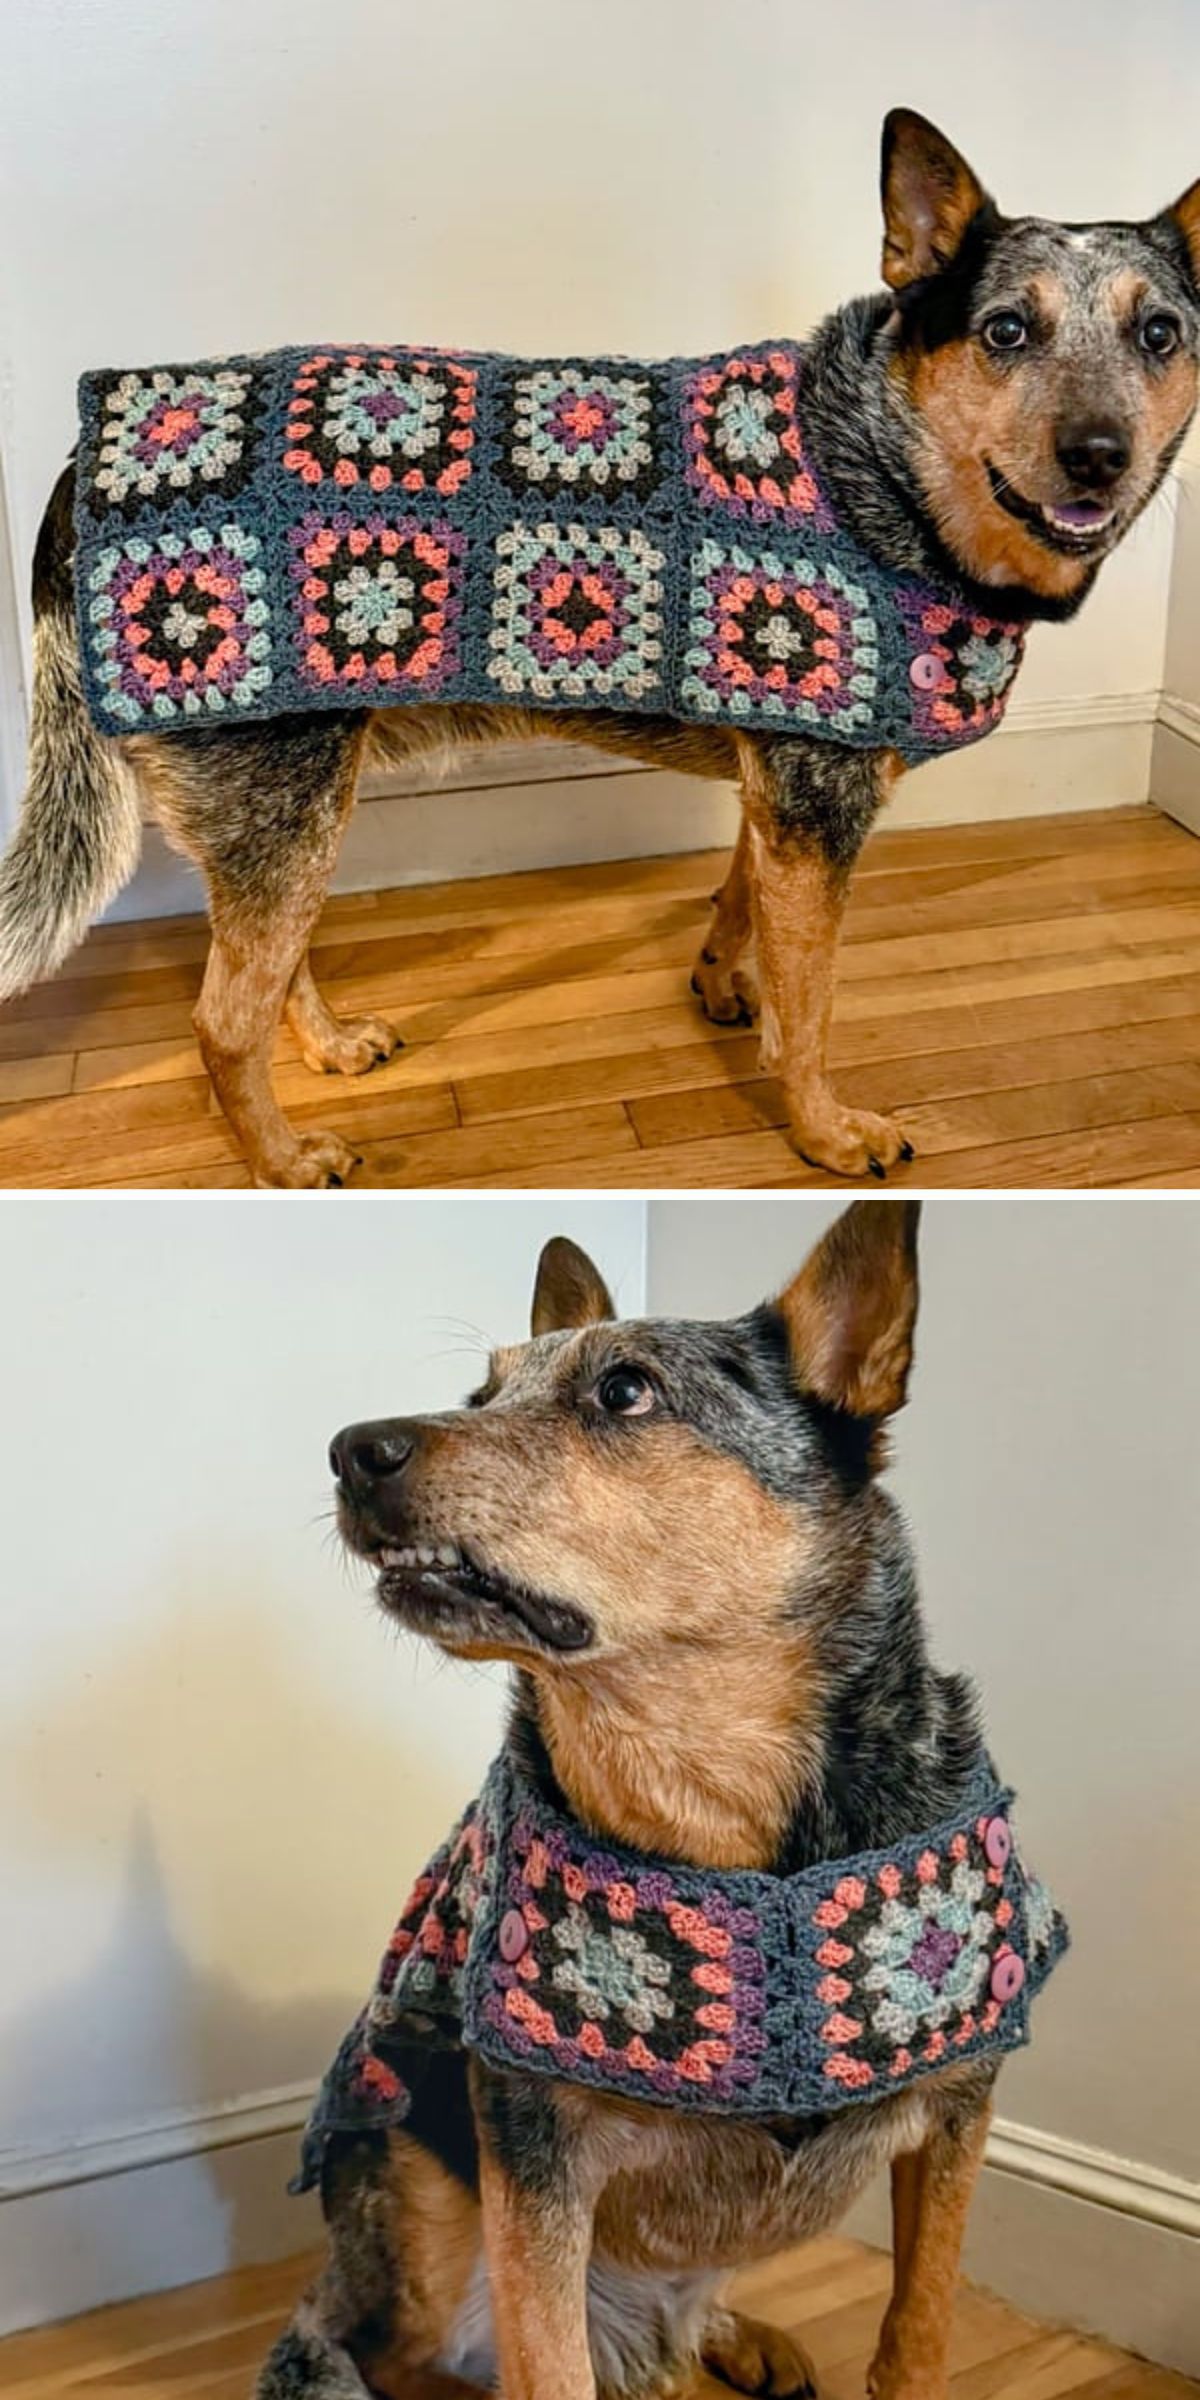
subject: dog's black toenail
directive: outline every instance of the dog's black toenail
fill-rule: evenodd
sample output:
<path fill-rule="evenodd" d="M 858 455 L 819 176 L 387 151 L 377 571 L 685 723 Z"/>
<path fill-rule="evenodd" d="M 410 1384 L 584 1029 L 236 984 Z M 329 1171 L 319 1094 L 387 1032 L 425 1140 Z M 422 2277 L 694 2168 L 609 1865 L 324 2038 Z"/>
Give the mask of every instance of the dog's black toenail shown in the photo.
<path fill-rule="evenodd" d="M 690 987 L 693 993 L 697 996 L 702 996 L 702 988 L 698 976 L 693 973 L 690 980 Z"/>
<path fill-rule="evenodd" d="M 872 1175 L 880 1180 L 886 1180 L 886 1169 L 878 1158 L 873 1155 L 868 1158 L 868 1168 Z"/>
<path fill-rule="evenodd" d="M 902 1144 L 900 1152 L 900 1159 L 905 1162 L 911 1161 L 915 1155 L 914 1145 L 906 1139 Z"/>
<path fill-rule="evenodd" d="M 327 1188 L 343 1188 L 343 1178 L 335 1173 L 330 1173 L 327 1179 Z"/>
<path fill-rule="evenodd" d="M 739 1009 L 737 1021 L 740 1025 L 749 1026 L 753 1025 L 753 1013 L 744 1001 L 739 1003 Z"/>
<path fill-rule="evenodd" d="M 708 966 L 715 966 L 718 962 L 716 955 L 707 949 L 702 949 L 701 956 L 702 963 Z"/>

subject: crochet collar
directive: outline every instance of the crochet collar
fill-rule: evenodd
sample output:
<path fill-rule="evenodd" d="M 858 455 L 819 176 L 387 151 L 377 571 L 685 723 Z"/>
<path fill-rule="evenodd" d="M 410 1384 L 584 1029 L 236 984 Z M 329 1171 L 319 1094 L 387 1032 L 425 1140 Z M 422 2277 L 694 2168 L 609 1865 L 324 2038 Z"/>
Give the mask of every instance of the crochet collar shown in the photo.
<path fill-rule="evenodd" d="M 306 2135 L 300 2189 L 315 2181 L 330 2134 L 404 2122 L 424 2060 L 432 2050 L 463 2047 L 491 2061 L 672 2108 L 756 2117 L 821 2115 L 892 2092 L 957 2059 L 1008 2051 L 1028 2041 L 1030 2000 L 1067 1945 L 1067 1926 L 1019 1853 L 1009 1822 L 1012 1798 L 981 1751 L 960 1807 L 938 1825 L 881 1848 L 789 1875 L 691 1868 L 597 1839 L 532 1786 L 506 1752 L 416 1884 L 389 1944 L 371 1995 L 326 2077 Z"/>

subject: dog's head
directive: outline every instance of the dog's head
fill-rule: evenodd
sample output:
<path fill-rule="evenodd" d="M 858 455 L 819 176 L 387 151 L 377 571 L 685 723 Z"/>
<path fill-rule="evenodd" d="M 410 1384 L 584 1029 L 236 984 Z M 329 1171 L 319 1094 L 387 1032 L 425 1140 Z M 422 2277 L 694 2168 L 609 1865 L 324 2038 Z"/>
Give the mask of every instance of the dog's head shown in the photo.
<path fill-rule="evenodd" d="M 734 1322 L 618 1321 L 599 1272 L 570 1241 L 552 1240 L 539 1260 L 529 1342 L 495 1353 L 483 1385 L 460 1410 L 356 1424 L 338 1433 L 331 1447 L 340 1528 L 348 1546 L 378 1569 L 378 1596 L 386 1612 L 457 1656 L 510 1659 L 550 1680 L 596 1671 L 624 1679 L 786 1635 L 800 1642 L 860 1562 L 861 1500 L 881 1455 L 883 1423 L 904 1401 L 916 1307 L 916 1202 L 858 1202 L 841 1216 L 779 1299 Z"/>
<path fill-rule="evenodd" d="M 896 110 L 885 121 L 883 143 L 884 276 L 895 297 L 890 383 L 906 418 L 910 464 L 942 538 L 957 560 L 983 584 L 1021 586 L 1047 600 L 1070 603 L 1146 505 L 1178 449 L 1196 405 L 1200 348 L 1200 181 L 1167 210 L 1145 222 L 1074 225 L 1002 216 L 965 160 L 937 129 L 912 111 Z"/>

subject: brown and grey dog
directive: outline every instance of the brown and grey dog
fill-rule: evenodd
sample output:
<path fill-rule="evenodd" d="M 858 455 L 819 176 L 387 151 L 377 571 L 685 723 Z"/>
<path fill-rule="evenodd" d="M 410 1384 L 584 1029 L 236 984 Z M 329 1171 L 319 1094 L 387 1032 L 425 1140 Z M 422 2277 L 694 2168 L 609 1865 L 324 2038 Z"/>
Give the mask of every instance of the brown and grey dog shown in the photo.
<path fill-rule="evenodd" d="M 958 1807 L 979 1737 L 972 1688 L 928 1661 L 910 1547 L 898 1511 L 876 1481 L 887 1421 L 905 1400 L 917 1303 L 917 1203 L 877 1200 L 845 1211 L 779 1299 L 731 1323 L 617 1322 L 600 1274 L 569 1241 L 550 1242 L 538 1266 L 530 1342 L 494 1354 L 485 1382 L 460 1411 L 348 1427 L 332 1446 L 345 1542 L 376 1568 L 382 1609 L 456 1658 L 510 1660 L 516 1672 L 508 1742 L 523 1771 L 596 1836 L 699 1867 L 792 1873 L 917 1833 Z M 403 2129 L 332 2137 L 322 2173 L 330 2261 L 264 2368 L 259 2400 L 446 2400 L 498 2381 L 506 2400 L 681 2400 L 699 2365 L 745 2393 L 810 2394 L 811 2366 L 792 2340 L 733 2311 L 721 2295 L 726 2271 L 828 2230 L 878 2168 L 891 2164 L 895 2217 L 895 2285 L 871 2373 L 873 2400 L 940 2400 L 960 2242 L 989 2118 L 994 2059 L 933 2068 L 917 2086 L 820 2117 L 760 2120 L 680 2113 L 467 2057 L 460 2047 L 440 2062 Z"/>
<path fill-rule="evenodd" d="M 838 930 L 854 859 L 902 767 L 897 756 L 798 737 L 692 727 L 667 719 L 451 705 L 281 718 L 263 725 L 107 740 L 92 728 L 82 697 L 72 598 L 72 469 L 65 471 L 44 520 L 35 562 L 36 662 L 30 784 L 22 822 L 0 870 L 0 999 L 54 969 L 135 867 L 143 801 L 208 881 L 213 940 L 195 1022 L 210 1077 L 260 1186 L 339 1183 L 357 1160 L 336 1135 L 297 1136 L 279 1109 L 270 1083 L 273 1036 L 285 1016 L 312 1068 L 357 1075 L 393 1052 L 399 1035 L 376 1017 L 340 1024 L 319 994 L 306 955 L 361 769 L 465 743 L 561 737 L 741 785 L 743 828 L 693 980 L 708 1015 L 721 1023 L 762 1013 L 764 1067 L 782 1078 L 793 1142 L 810 1159 L 842 1174 L 881 1173 L 911 1151 L 895 1121 L 839 1104 L 824 1070 Z M 977 587 L 981 607 L 1014 619 L 1067 618 L 1161 481 L 1195 409 L 1200 344 L 1200 183 L 1150 221 L 1079 226 L 1002 216 L 957 150 L 919 115 L 898 110 L 886 121 L 883 158 L 884 294 L 839 309 L 818 331 L 808 351 L 805 434 L 816 467 L 850 529 L 884 566 Z"/>

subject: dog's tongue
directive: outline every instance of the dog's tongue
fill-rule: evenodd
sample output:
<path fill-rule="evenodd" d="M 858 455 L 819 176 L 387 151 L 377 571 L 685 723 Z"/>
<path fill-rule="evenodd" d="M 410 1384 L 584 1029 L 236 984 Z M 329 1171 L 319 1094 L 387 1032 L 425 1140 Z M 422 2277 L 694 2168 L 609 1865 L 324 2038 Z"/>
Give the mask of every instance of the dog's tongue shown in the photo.
<path fill-rule="evenodd" d="M 1096 500 L 1072 503 L 1056 504 L 1050 512 L 1056 521 L 1071 527 L 1087 529 L 1106 518 L 1111 512 L 1104 502 Z"/>

